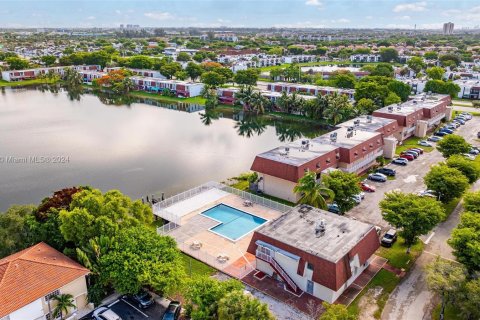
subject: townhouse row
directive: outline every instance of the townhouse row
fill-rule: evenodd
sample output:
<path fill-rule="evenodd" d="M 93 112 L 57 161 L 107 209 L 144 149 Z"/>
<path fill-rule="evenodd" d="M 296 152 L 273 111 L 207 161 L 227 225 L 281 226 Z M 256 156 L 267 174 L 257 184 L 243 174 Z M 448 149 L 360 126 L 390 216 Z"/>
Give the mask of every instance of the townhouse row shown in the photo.
<path fill-rule="evenodd" d="M 84 71 L 91 71 L 89 72 L 97 71 L 101 71 L 101 67 L 98 65 L 81 65 L 77 66 L 68 66 L 39 68 L 22 70 L 1 71 L 2 79 L 5 81 L 11 82 L 16 81 L 32 80 L 45 75 L 50 74 L 56 74 L 62 76 L 64 75 L 66 69 L 71 68 L 79 72 Z"/>
<path fill-rule="evenodd" d="M 451 100 L 448 95 L 429 94 L 422 94 L 416 96 L 411 100 L 401 104 L 393 105 L 376 110 L 372 115 L 359 117 L 337 125 L 337 129 L 331 132 L 312 139 L 299 139 L 288 144 L 257 155 L 252 163 L 251 170 L 258 173 L 260 178 L 259 189 L 265 193 L 293 202 L 299 201 L 299 195 L 294 193 L 293 189 L 297 182 L 308 171 L 314 171 L 319 179 L 323 173 L 338 169 L 346 172 L 361 173 L 366 171 L 375 164 L 377 157 L 393 158 L 397 144 L 414 135 L 419 137 L 423 137 L 439 125 L 443 118 L 450 119 L 452 115 Z"/>
<path fill-rule="evenodd" d="M 453 82 L 459 86 L 460 90 L 457 95 L 458 98 L 476 100 L 480 99 L 480 79 L 472 78 L 473 79 L 467 78 L 466 79 L 454 80 Z M 415 79 L 401 79 L 399 80 L 409 85 L 411 88 L 412 93 L 417 94 L 424 92 L 427 80 Z"/>

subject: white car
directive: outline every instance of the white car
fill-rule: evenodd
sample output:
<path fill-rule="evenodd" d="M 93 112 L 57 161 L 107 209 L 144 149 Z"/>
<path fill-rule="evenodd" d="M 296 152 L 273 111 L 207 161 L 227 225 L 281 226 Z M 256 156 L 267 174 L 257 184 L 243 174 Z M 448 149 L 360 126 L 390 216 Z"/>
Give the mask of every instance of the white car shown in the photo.
<path fill-rule="evenodd" d="M 360 192 L 360 193 L 353 196 L 352 195 L 352 199 L 356 204 L 360 204 L 363 199 L 364 199 L 365 195 L 365 193 L 364 192 Z"/>
<path fill-rule="evenodd" d="M 433 147 L 433 145 L 427 141 L 426 140 L 422 140 L 418 142 L 418 145 L 428 147 Z"/>
<path fill-rule="evenodd" d="M 115 313 L 115 312 L 110 309 L 106 307 L 98 307 L 93 313 L 93 319 L 98 320 L 122 320 L 122 318 Z"/>
<path fill-rule="evenodd" d="M 463 154 L 464 157 L 468 159 L 473 161 L 475 160 L 475 156 L 470 154 L 464 153 L 466 154 Z"/>

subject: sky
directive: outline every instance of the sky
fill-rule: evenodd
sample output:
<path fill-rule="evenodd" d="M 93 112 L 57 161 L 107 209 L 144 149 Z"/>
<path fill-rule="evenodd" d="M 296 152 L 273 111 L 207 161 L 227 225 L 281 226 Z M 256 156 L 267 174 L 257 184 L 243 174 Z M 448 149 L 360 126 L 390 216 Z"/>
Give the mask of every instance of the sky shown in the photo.
<path fill-rule="evenodd" d="M 419 29 L 439 29 L 444 22 L 454 22 L 456 29 L 472 27 L 480 25 L 480 0 L 442 0 L 420 1 L 388 0 L 127 0 L 0 0 L 0 27 L 14 28 L 31 27 L 39 28 L 56 27 L 117 27 L 121 24 L 137 24 L 144 27 L 209 27 L 218 28 L 222 26 L 235 27 L 344 28 L 402 28 L 413 29 L 415 25 Z"/>

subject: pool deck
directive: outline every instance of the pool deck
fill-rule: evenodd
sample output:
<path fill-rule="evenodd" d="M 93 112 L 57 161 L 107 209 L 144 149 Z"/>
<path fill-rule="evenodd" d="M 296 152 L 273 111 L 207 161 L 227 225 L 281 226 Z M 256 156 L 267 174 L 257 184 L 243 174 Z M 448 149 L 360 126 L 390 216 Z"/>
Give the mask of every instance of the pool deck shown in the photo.
<path fill-rule="evenodd" d="M 244 199 L 238 196 L 226 193 L 225 196 L 219 198 L 201 206 L 182 216 L 179 227 L 169 232 L 168 235 L 175 239 L 181 251 L 223 272 L 236 278 L 241 279 L 255 268 L 255 257 L 247 252 L 248 246 L 253 235 L 253 231 L 248 233 L 237 241 L 233 241 L 212 232 L 209 229 L 219 224 L 218 222 L 201 214 L 202 212 L 219 204 L 224 204 L 253 215 L 269 220 L 275 219 L 282 215 L 281 211 L 274 210 L 255 203 L 250 208 L 243 205 Z M 220 255 L 229 257 L 227 261 L 222 261 L 217 258 Z M 202 247 L 198 248 L 191 247 L 194 242 L 200 243 Z M 182 201 L 189 201 L 188 198 Z"/>

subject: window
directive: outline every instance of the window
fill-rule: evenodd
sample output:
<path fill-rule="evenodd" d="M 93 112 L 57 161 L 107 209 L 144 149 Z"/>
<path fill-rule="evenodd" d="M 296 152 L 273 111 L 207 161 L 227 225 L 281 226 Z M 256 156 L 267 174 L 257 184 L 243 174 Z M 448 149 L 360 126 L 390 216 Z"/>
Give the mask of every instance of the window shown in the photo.
<path fill-rule="evenodd" d="M 314 268 L 313 264 L 312 264 L 308 262 L 307 263 L 307 269 L 313 271 L 314 269 Z"/>
<path fill-rule="evenodd" d="M 326 163 L 331 163 L 331 161 L 329 157 L 326 161 Z"/>
<path fill-rule="evenodd" d="M 45 296 L 45 301 L 48 302 L 52 297 L 60 294 L 60 291 L 58 290 L 56 290 L 50 293 Z"/>

